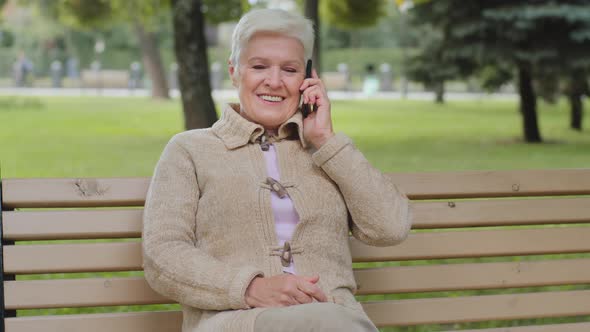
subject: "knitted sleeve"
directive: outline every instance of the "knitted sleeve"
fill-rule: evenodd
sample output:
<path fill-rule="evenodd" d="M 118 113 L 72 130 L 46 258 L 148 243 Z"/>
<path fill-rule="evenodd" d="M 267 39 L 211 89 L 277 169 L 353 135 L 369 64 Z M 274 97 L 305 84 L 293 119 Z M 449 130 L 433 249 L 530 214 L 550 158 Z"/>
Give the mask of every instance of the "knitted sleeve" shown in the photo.
<path fill-rule="evenodd" d="M 197 240 L 195 237 L 196 217 L 199 201 L 199 192 L 195 167 L 187 151 L 173 138 L 166 147 L 158 163 L 148 191 L 143 218 L 143 264 L 146 278 L 151 287 L 159 293 L 180 303 L 202 309 L 213 310 L 244 309 L 248 307 L 245 301 L 245 290 L 252 280 L 263 272 L 253 267 L 243 267 L 230 266 L 212 257 L 205 252 L 196 247 Z"/>
<path fill-rule="evenodd" d="M 388 246 L 396 244 L 404 240 L 410 231 L 412 221 L 409 202 L 405 194 L 377 169 L 371 166 L 362 153 L 353 146 L 351 139 L 339 132 L 312 155 L 314 163 L 323 169 L 326 173 L 338 186 L 344 198 L 352 220 L 352 233 L 354 237 L 367 244 L 377 246 Z"/>

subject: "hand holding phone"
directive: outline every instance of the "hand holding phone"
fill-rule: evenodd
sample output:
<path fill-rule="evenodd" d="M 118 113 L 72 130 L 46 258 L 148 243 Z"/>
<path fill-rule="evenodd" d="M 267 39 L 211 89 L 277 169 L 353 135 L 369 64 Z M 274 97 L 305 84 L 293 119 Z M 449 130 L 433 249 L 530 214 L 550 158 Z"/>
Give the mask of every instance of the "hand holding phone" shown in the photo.
<path fill-rule="evenodd" d="M 312 76 L 312 60 L 310 59 L 308 59 L 306 65 L 306 70 L 305 79 L 313 77 Z M 311 105 L 304 103 L 303 102 L 301 109 L 304 118 L 306 118 L 311 112 Z"/>
<path fill-rule="evenodd" d="M 332 124 L 330 102 L 325 87 L 317 75 L 312 69 L 312 61 L 308 60 L 306 66 L 306 80 L 302 83 L 304 99 L 311 103 L 302 103 L 301 111 L 304 118 L 303 133 L 305 140 L 317 149 L 318 149 L 334 135 Z M 308 116 L 312 113 L 317 113 L 313 116 Z"/>

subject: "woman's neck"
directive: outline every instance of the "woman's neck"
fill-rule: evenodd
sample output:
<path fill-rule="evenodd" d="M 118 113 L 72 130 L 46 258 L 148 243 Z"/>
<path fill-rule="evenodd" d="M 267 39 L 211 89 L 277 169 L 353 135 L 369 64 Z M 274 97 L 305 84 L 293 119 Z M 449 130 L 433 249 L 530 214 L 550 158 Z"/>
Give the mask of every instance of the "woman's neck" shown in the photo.
<path fill-rule="evenodd" d="M 277 136 L 278 134 L 278 128 L 268 128 L 264 127 L 266 136 L 270 137 L 273 136 Z M 247 120 L 251 122 L 257 123 L 251 119 L 244 110 L 240 107 L 239 112 L 239 114 Z"/>
<path fill-rule="evenodd" d="M 269 137 L 277 136 L 278 134 L 278 130 L 273 128 L 274 129 L 265 128 L 265 134 Z"/>

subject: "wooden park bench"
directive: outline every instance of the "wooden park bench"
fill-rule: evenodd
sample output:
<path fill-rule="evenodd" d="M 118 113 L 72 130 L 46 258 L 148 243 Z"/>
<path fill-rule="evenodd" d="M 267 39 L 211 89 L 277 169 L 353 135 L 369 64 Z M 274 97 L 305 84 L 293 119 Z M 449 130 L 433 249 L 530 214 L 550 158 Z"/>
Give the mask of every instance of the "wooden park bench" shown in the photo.
<path fill-rule="evenodd" d="M 519 326 L 480 330 L 488 332 L 590 332 L 590 182 L 590 169 L 580 170 L 513 171 L 491 171 L 389 174 L 411 197 L 415 220 L 413 232 L 402 245 L 391 247 L 368 247 L 351 238 L 353 257 L 358 266 L 355 271 L 359 298 L 371 319 L 386 331 L 437 331 L 475 328 L 465 322 L 496 322 Z M 112 332 L 180 331 L 181 314 L 174 304 L 158 307 L 158 312 L 142 305 L 173 303 L 150 289 L 141 274 L 141 250 L 140 246 L 142 207 L 149 182 L 148 178 L 113 178 L 109 179 L 4 179 L 1 184 L 3 281 L 2 298 L 3 332 L 105 331 Z M 55 310 L 40 311 L 26 309 L 80 308 L 99 307 L 99 313 L 42 315 Z M 424 325 L 423 329 L 411 329 L 416 325 Z"/>

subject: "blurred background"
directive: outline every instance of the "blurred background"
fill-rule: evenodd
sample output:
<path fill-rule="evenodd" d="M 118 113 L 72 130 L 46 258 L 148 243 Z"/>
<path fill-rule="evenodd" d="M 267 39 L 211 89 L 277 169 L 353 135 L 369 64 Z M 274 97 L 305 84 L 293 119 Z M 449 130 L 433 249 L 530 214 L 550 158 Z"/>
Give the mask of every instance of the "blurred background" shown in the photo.
<path fill-rule="evenodd" d="M 587 167 L 590 163 L 590 139 L 587 132 L 588 118 L 584 116 L 584 103 L 590 93 L 587 82 L 590 65 L 590 19 L 586 0 L 546 0 L 492 1 L 430 0 L 0 0 L 0 160 L 4 176 L 149 176 L 164 145 L 173 134 L 188 129 L 209 127 L 217 118 L 223 103 L 238 100 L 227 73 L 231 33 L 239 17 L 250 9 L 272 7 L 303 13 L 314 22 L 316 31 L 315 66 L 330 91 L 336 128 L 351 135 L 372 163 L 386 171 L 559 168 Z"/>
<path fill-rule="evenodd" d="M 590 11 L 586 0 L 141 0 L 0 0 L 0 178 L 65 177 L 149 177 L 166 143 L 179 131 L 212 126 L 225 102 L 238 100 L 227 74 L 230 36 L 238 18 L 251 8 L 279 8 L 302 13 L 314 21 L 317 35 L 314 63 L 330 92 L 334 128 L 349 135 L 372 164 L 384 172 L 398 172 L 586 168 L 590 166 L 590 121 L 583 108 L 589 97 L 588 80 L 590 65 Z M 423 332 L 588 321 L 589 316 L 568 317 L 385 328 L 388 332 Z M 126 307 L 66 308 L 18 311 L 18 315 L 112 312 L 142 309 Z M 374 300 L 415 298 L 421 294 L 370 295 Z M 442 296 L 498 293 L 503 291 L 472 290 L 446 293 Z M 555 290 L 587 289 L 588 285 L 567 285 Z M 391 265 L 424 265 L 430 261 L 409 261 Z M 98 274 L 67 274 L 71 278 L 94 277 Z M 54 275 L 30 275 L 30 279 L 49 279 Z M 178 309 L 174 306 L 154 305 L 155 310 Z M 124 272 L 119 275 L 141 276 L 141 272 Z M 587 257 L 588 253 L 567 256 Z"/>

